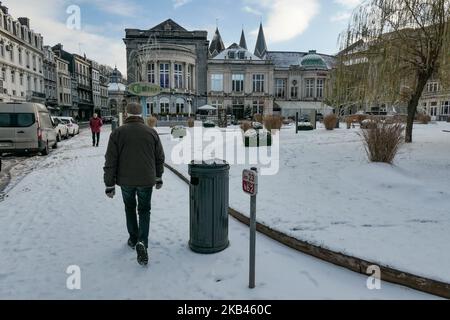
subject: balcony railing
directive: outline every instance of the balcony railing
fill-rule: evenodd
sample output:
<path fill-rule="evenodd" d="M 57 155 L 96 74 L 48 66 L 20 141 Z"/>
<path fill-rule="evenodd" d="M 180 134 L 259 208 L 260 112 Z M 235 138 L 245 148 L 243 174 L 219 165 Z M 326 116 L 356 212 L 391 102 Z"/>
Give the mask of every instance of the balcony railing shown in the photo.
<path fill-rule="evenodd" d="M 34 91 L 27 91 L 27 97 L 32 98 L 44 99 L 45 101 L 46 97 L 45 93 L 38 92 Z"/>

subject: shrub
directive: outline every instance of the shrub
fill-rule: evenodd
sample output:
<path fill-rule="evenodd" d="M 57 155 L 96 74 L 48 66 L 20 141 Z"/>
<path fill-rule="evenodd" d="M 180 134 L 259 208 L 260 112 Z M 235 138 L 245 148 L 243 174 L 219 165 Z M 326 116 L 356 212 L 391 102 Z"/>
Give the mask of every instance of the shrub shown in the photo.
<path fill-rule="evenodd" d="M 242 121 L 240 125 L 241 130 L 244 132 L 244 133 L 253 128 L 252 123 L 251 121 Z"/>
<path fill-rule="evenodd" d="M 269 116 L 265 116 L 263 120 L 264 125 L 267 130 L 269 131 L 276 130 L 280 130 L 283 124 L 283 120 L 282 117 L 278 116 L 271 115 Z"/>
<path fill-rule="evenodd" d="M 325 128 L 328 130 L 333 130 L 336 128 L 338 120 L 338 117 L 334 114 L 330 114 L 326 116 L 325 115 L 324 122 Z"/>
<path fill-rule="evenodd" d="M 148 117 L 147 120 L 148 127 L 149 125 L 151 128 L 155 128 L 157 125 L 157 118 L 155 117 Z"/>
<path fill-rule="evenodd" d="M 425 114 L 419 113 L 418 115 L 417 113 L 416 119 L 419 123 L 424 124 L 429 124 L 430 121 L 431 123 L 431 118 L 430 116 Z"/>
<path fill-rule="evenodd" d="M 259 123 L 263 123 L 263 116 L 260 114 L 255 114 L 253 118 L 254 121 Z"/>
<path fill-rule="evenodd" d="M 195 120 L 193 118 L 189 118 L 187 121 L 187 124 L 189 128 L 193 128 L 195 124 Z"/>
<path fill-rule="evenodd" d="M 379 120 L 371 119 L 367 119 L 363 121 L 362 120 L 361 127 L 363 129 L 373 129 L 377 128 L 378 123 L 380 122 Z"/>
<path fill-rule="evenodd" d="M 392 124 L 388 124 L 384 122 L 377 121 L 375 127 L 370 129 L 363 129 L 360 134 L 364 140 L 364 144 L 368 157 L 371 162 L 378 162 L 392 164 L 397 153 L 404 140 L 403 136 L 404 126 L 400 123 Z"/>

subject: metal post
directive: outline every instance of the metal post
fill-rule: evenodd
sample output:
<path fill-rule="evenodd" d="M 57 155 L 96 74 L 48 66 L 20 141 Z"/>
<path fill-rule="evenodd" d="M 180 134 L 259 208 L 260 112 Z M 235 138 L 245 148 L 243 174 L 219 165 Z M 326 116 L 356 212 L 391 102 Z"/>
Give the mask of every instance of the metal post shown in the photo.
<path fill-rule="evenodd" d="M 296 115 L 296 119 L 295 121 L 296 127 L 296 133 L 297 135 L 299 131 L 298 127 L 299 123 L 299 114 L 297 111 Z"/>
<path fill-rule="evenodd" d="M 139 99 L 141 100 L 141 104 L 142 108 L 144 121 L 146 121 L 148 115 L 147 110 L 147 98 L 143 96 Z"/>
<path fill-rule="evenodd" d="M 249 282 L 249 288 L 254 289 L 255 287 L 255 274 L 256 256 L 255 258 L 256 252 L 256 195 L 252 196 L 251 195 L 250 214 L 250 259 Z M 251 168 L 251 170 L 257 172 L 257 168 Z"/>

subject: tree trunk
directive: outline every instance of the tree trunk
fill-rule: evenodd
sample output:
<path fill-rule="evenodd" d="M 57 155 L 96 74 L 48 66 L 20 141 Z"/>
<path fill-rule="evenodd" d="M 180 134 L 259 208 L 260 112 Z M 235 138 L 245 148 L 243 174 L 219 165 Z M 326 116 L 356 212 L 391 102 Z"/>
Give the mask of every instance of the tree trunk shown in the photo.
<path fill-rule="evenodd" d="M 408 103 L 408 113 L 406 130 L 405 137 L 405 143 L 413 143 L 413 130 L 415 118 L 417 112 L 417 108 L 424 89 L 430 76 L 424 73 L 419 75 L 418 83 L 417 84 L 416 89 L 412 97 Z"/>

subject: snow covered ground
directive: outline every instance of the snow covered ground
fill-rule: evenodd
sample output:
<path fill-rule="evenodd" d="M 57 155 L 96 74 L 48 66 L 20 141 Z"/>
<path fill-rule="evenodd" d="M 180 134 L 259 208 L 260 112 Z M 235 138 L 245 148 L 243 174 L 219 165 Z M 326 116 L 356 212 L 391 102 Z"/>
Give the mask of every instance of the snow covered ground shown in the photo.
<path fill-rule="evenodd" d="M 230 236 L 231 246 L 224 252 L 213 255 L 197 255 L 188 249 L 189 228 L 188 187 L 170 172 L 164 175 L 165 183 L 163 190 L 154 193 L 152 216 L 150 248 L 150 264 L 148 268 L 138 266 L 134 252 L 125 245 L 127 237 L 123 207 L 120 197 L 110 200 L 105 197 L 102 179 L 102 172 L 107 134 L 104 133 L 100 148 L 92 148 L 88 131 L 65 143 L 47 158 L 29 159 L 28 167 L 14 178 L 11 185 L 6 189 L 7 195 L 0 203 L 0 299 L 433 299 L 434 297 L 383 282 L 381 290 L 368 291 L 365 277 L 299 253 L 262 236 L 257 237 L 257 289 L 247 290 L 248 254 L 248 227 L 230 219 Z M 75 264 L 81 268 L 81 290 L 70 291 L 66 288 L 67 268 Z"/>
<path fill-rule="evenodd" d="M 301 132 L 296 136 L 294 128 L 281 130 L 280 139 L 279 170 L 277 175 L 260 177 L 257 217 L 260 222 L 302 240 L 377 263 L 441 281 L 450 283 L 450 134 L 442 131 L 450 129 L 450 123 L 439 123 L 427 125 L 417 125 L 414 132 L 415 144 L 402 146 L 394 166 L 368 163 L 361 139 L 358 134 L 359 129 L 327 131 L 322 128 L 313 132 Z M 242 213 L 249 214 L 249 198 L 241 191 L 241 180 L 242 170 L 250 165 L 233 165 L 231 169 L 230 205 Z M 163 134 L 162 138 L 168 155 L 173 150 L 178 150 L 179 141 Z M 201 153 L 211 142 L 201 143 L 202 137 L 192 134 L 198 143 L 193 148 Z M 187 175 L 187 165 L 178 165 L 177 169 Z M 246 153 L 241 143 L 238 149 L 240 154 Z M 233 140 L 233 136 L 224 139 L 228 144 Z M 160 128 L 160 132 L 168 133 L 168 129 Z M 221 141 L 214 141 L 211 145 L 218 145 Z M 240 130 L 228 128 L 227 132 Z"/>

